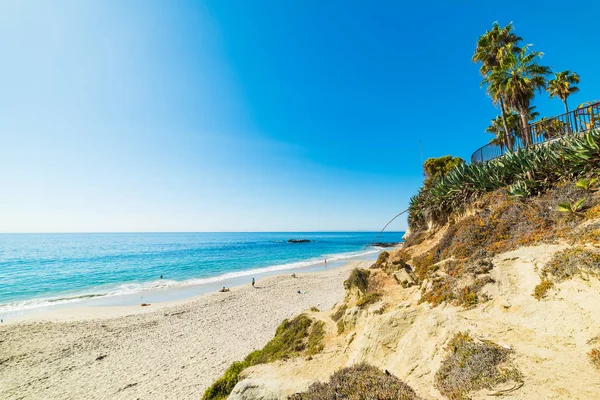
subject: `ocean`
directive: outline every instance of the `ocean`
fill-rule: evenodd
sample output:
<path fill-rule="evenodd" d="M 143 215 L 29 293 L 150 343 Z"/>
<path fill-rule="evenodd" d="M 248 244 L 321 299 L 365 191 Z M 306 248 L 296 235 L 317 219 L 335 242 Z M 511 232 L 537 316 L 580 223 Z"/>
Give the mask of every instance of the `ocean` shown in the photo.
<path fill-rule="evenodd" d="M 194 288 L 194 294 L 201 292 L 200 287 L 213 289 L 221 284 L 234 285 L 259 277 L 287 270 L 315 270 L 325 268 L 324 258 L 329 268 L 343 264 L 344 260 L 374 258 L 382 250 L 376 247 L 364 248 L 375 236 L 376 232 L 344 232 L 304 233 L 117 233 L 95 234 L 0 234 L 0 316 L 25 310 L 63 304 L 76 304 L 89 305 L 91 299 L 103 298 L 103 305 L 131 304 L 133 298 L 137 301 L 152 294 L 154 302 L 175 297 L 162 298 L 160 293 L 173 293 L 173 289 Z M 385 232 L 376 240 L 380 242 L 400 242 L 404 232 Z M 306 239 L 309 243 L 288 243 L 288 239 Z M 191 294 L 190 290 L 180 290 L 181 296 Z"/>

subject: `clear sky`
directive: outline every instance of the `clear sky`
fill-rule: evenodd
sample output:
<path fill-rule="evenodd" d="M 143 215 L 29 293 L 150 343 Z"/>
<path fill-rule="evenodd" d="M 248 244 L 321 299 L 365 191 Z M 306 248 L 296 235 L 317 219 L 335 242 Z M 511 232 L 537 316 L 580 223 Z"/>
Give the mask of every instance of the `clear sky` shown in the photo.
<path fill-rule="evenodd" d="M 581 75 L 581 92 L 572 97 L 571 105 L 600 97 L 598 26 L 600 2 L 529 1 L 502 7 L 496 2 L 458 0 L 419 2 L 388 1 L 189 1 L 109 0 L 35 1 L 0 1 L 0 232 L 377 230 L 406 206 L 422 181 L 419 139 L 426 157 L 454 154 L 465 158 L 491 138 L 483 131 L 497 112 L 479 86 L 478 66 L 470 62 L 476 38 L 496 21 L 503 25 L 513 20 L 518 35 L 546 55 L 542 61 L 556 70 L 573 69 Z M 544 116 L 562 113 L 562 103 L 541 94 L 534 102 Z M 389 228 L 402 231 L 406 225 L 405 217 Z"/>

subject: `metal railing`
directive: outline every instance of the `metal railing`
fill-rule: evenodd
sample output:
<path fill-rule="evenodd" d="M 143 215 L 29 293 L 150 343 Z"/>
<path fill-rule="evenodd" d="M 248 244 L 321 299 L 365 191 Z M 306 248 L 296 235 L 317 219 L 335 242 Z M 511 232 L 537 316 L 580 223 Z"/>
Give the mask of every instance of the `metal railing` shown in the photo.
<path fill-rule="evenodd" d="M 527 145 L 536 145 L 557 139 L 566 135 L 577 133 L 581 133 L 594 128 L 600 128 L 600 102 L 592 102 L 590 103 L 585 103 L 576 109 L 561 115 L 549 118 L 544 118 L 529 125 L 527 130 L 522 129 L 512 133 L 512 149 L 502 144 L 491 143 L 480 148 L 473 153 L 471 157 L 471 163 L 480 163 L 500 157 L 509 152 L 518 150 L 527 147 Z"/>

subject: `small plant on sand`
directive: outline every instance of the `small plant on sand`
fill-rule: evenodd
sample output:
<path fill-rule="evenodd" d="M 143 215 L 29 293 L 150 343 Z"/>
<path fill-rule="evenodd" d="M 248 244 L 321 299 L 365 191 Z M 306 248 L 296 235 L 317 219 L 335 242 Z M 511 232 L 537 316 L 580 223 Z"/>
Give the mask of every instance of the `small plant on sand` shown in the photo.
<path fill-rule="evenodd" d="M 592 349 L 588 354 L 590 361 L 596 368 L 600 369 L 600 346 L 596 348 Z"/>
<path fill-rule="evenodd" d="M 540 283 L 534 288 L 534 292 L 533 295 L 538 301 L 545 297 L 546 293 L 554 286 L 553 282 L 551 281 L 546 277 L 544 277 Z"/>
<path fill-rule="evenodd" d="M 435 386 L 443 395 L 452 400 L 466 400 L 470 398 L 468 393 L 484 389 L 493 389 L 496 385 L 510 381 L 517 383 L 522 381 L 521 373 L 514 367 L 507 365 L 511 351 L 488 341 L 476 341 L 466 332 L 455 334 L 448 344 L 447 349 L 450 353 L 434 376 Z M 499 368 L 500 364 L 505 364 L 505 368 Z"/>
<path fill-rule="evenodd" d="M 233 363 L 225 372 L 222 377 L 215 381 L 205 392 L 202 398 L 204 400 L 219 400 L 227 398 L 239 380 L 239 374 L 245 369 L 255 365 L 298 356 L 308 347 L 313 354 L 322 350 L 320 341 L 324 335 L 323 326 L 325 325 L 321 322 L 314 323 L 312 319 L 302 314 L 292 320 L 284 320 L 278 328 L 274 337 L 265 346 L 262 350 L 258 350 L 251 353 L 242 361 Z"/>
<path fill-rule="evenodd" d="M 320 312 L 320 311 L 317 307 L 313 306 L 310 308 L 310 311 L 315 312 Z"/>
<path fill-rule="evenodd" d="M 333 374 L 328 382 L 318 382 L 311 385 L 306 392 L 294 394 L 287 399 L 293 400 L 325 400 L 338 399 L 359 400 L 366 399 L 389 400 L 418 400 L 419 398 L 413 390 L 404 382 L 392 375 L 368 364 L 362 363 L 338 371 Z"/>

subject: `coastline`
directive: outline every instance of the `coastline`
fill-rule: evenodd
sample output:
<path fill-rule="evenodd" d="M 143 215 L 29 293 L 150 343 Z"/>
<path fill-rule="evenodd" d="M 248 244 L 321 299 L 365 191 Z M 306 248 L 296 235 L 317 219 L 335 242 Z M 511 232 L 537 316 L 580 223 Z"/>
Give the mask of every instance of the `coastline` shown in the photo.
<path fill-rule="evenodd" d="M 269 277 L 297 273 L 312 273 L 341 267 L 352 261 L 358 261 L 367 260 L 374 261 L 385 248 L 375 248 L 366 252 L 354 255 L 351 253 L 338 255 L 326 264 L 321 261 L 311 260 L 278 266 L 238 271 L 232 276 L 217 276 L 201 280 L 193 279 L 181 282 L 170 282 L 166 279 L 163 285 L 129 293 L 83 296 L 76 296 L 76 301 L 67 301 L 55 303 L 43 304 L 11 310 L 0 310 L 0 318 L 5 324 L 30 320 L 53 321 L 64 321 L 109 316 L 121 316 L 131 314 L 133 309 L 137 314 L 151 311 L 150 307 L 139 307 L 143 303 L 152 304 L 154 309 L 182 304 L 203 295 L 216 292 L 223 287 L 232 288 L 248 284 L 252 277 L 259 280 Z"/>
<path fill-rule="evenodd" d="M 258 280 L 255 289 L 248 284 L 232 287 L 230 292 L 204 294 L 180 300 L 153 304 L 147 307 L 136 306 L 67 308 L 46 313 L 42 316 L 31 315 L 20 321 L 0 325 L 0 352 L 5 358 L 0 376 L 0 397 L 8 399 L 19 398 L 167 398 L 199 398 L 207 387 L 234 361 L 263 346 L 270 340 L 281 321 L 314 307 L 326 312 L 343 299 L 345 293 L 343 283 L 352 268 L 368 268 L 373 260 L 348 261 L 343 266 L 318 272 L 302 273 L 295 270 Z M 290 277 L 292 272 L 296 272 L 297 278 Z"/>

